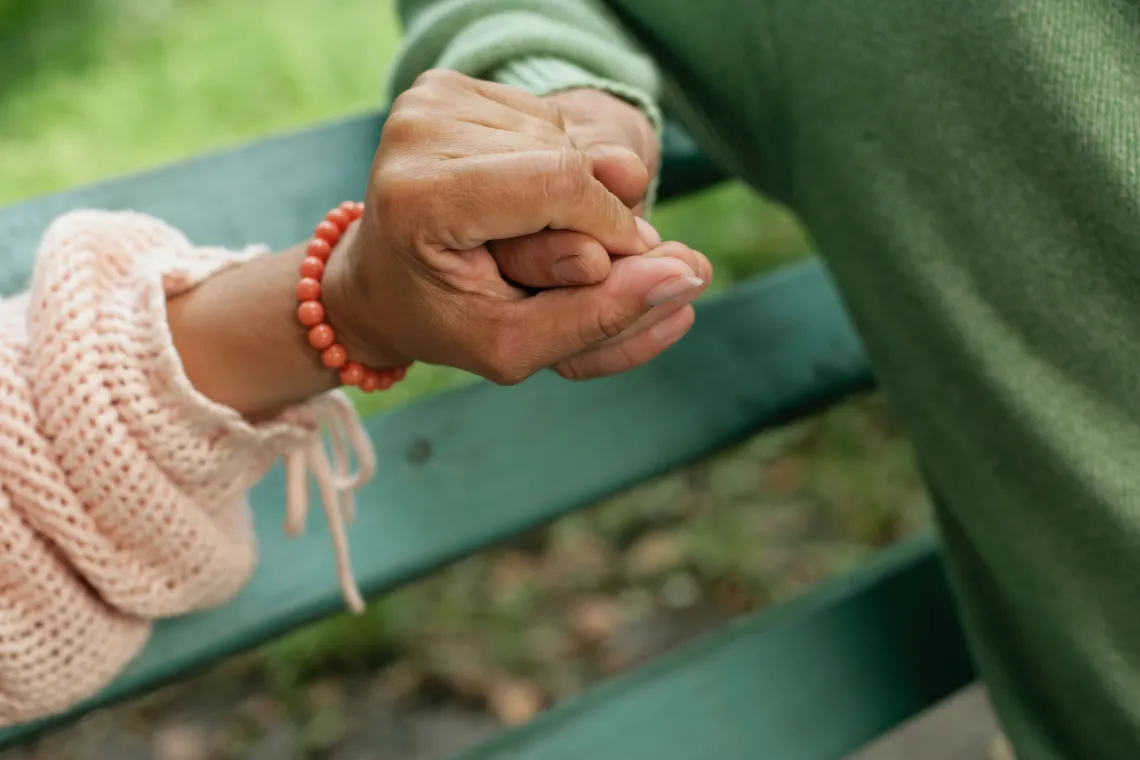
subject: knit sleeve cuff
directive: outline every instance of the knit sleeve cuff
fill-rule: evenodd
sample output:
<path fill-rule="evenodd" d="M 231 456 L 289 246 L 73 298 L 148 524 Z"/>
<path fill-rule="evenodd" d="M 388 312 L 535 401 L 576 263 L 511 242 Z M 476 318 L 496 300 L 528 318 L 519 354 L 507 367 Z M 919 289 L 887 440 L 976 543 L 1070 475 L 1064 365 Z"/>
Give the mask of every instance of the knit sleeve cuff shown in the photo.
<path fill-rule="evenodd" d="M 635 106 L 646 116 L 653 128 L 659 153 L 662 149 L 663 119 L 661 111 L 652 95 L 640 87 L 616 80 L 596 75 L 576 64 L 564 59 L 534 56 L 510 61 L 494 72 L 490 78 L 501 83 L 514 86 L 540 97 L 575 89 L 594 89 L 606 92 Z M 647 217 L 652 210 L 659 182 L 659 174 L 655 174 L 651 179 L 644 203 Z"/>
<path fill-rule="evenodd" d="M 28 355 L 31 396 L 48 453 L 69 489 L 50 510 L 31 506 L 38 529 L 68 552 L 70 561 L 112 607 L 151 619 L 218 604 L 236 593 L 252 573 L 256 552 L 244 495 L 281 453 L 317 441 L 320 417 L 306 405 L 293 408 L 264 423 L 253 426 L 234 410 L 207 399 L 190 384 L 174 346 L 166 314 L 167 297 L 186 291 L 217 272 L 267 252 L 257 247 L 239 251 L 192 246 L 179 231 L 141 214 L 84 211 L 69 214 L 56 221 L 43 238 L 28 305 Z"/>

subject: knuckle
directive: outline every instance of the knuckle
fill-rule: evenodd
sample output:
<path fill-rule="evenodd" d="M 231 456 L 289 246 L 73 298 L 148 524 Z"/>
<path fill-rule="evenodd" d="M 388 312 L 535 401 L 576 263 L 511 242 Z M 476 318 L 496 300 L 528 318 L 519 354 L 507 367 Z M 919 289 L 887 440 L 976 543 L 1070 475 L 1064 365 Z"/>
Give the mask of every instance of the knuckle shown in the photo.
<path fill-rule="evenodd" d="M 578 182 L 591 174 L 591 163 L 588 157 L 581 151 L 571 146 L 566 146 L 557 151 L 559 167 L 568 175 L 572 177 Z"/>
<path fill-rule="evenodd" d="M 536 98 L 538 111 L 542 116 L 547 121 L 554 125 L 558 129 L 564 132 L 566 127 L 565 119 L 561 110 L 557 105 L 549 100 L 542 98 Z"/>
<path fill-rule="evenodd" d="M 466 81 L 467 77 L 453 70 L 442 68 L 433 68 L 425 71 L 418 76 L 413 84 L 413 88 L 429 88 L 442 85 L 446 86 L 459 84 Z"/>
<path fill-rule="evenodd" d="M 495 367 L 489 375 L 484 375 L 489 381 L 501 386 L 509 387 L 517 385 L 524 381 L 529 377 L 529 373 L 524 372 L 516 367 Z"/>
<path fill-rule="evenodd" d="M 381 170 L 375 173 L 371 185 L 371 200 L 382 218 L 388 218 L 420 203 L 424 197 L 430 198 L 433 193 L 430 187 L 425 187 L 425 183 L 419 182 L 410 174 L 402 170 L 398 164 L 394 166 L 390 164 Z"/>
<path fill-rule="evenodd" d="M 499 348 L 493 348 L 482 362 L 479 374 L 495 384 L 503 386 L 511 386 L 519 384 L 525 380 L 532 374 L 516 355 L 502 348 L 502 344 L 496 344 Z"/>
<path fill-rule="evenodd" d="M 528 349 L 528 332 L 509 315 L 499 315 L 488 324 L 487 338 L 482 341 L 475 352 L 478 357 L 478 374 L 498 385 L 507 386 L 517 385 L 527 379 L 534 371 L 528 358 L 531 353 Z"/>
<path fill-rule="evenodd" d="M 571 147 L 564 147 L 547 151 L 540 163 L 542 170 L 546 195 L 550 198 L 574 204 L 581 202 L 588 191 L 588 162 L 581 152 Z"/>
<path fill-rule="evenodd" d="M 410 99 L 402 102 L 397 101 L 384 123 L 381 135 L 381 144 L 390 146 L 395 145 L 400 146 L 414 143 L 421 139 L 430 131 L 431 118 Z"/>
<path fill-rule="evenodd" d="M 573 143 L 570 137 L 563 129 L 540 118 L 527 117 L 522 124 L 521 131 L 531 137 L 537 140 L 563 150 L 573 150 Z"/>

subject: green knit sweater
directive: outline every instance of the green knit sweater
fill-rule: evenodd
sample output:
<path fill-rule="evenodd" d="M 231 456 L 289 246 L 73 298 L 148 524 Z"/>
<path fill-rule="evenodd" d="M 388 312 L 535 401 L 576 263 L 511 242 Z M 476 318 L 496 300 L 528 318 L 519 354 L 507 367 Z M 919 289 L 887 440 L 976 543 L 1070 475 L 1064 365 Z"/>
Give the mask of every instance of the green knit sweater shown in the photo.
<path fill-rule="evenodd" d="M 1140 394 L 1133 384 L 1140 375 L 1140 6 L 1125 0 L 606 0 L 401 0 L 408 36 L 392 82 L 400 89 L 424 68 L 443 65 L 544 93 L 576 86 L 604 86 L 651 110 L 656 101 L 682 122 L 710 155 L 800 214 L 827 260 L 894 407 L 913 439 L 935 498 L 938 524 L 980 666 L 1021 760 L 1110 760 L 1140 758 Z"/>

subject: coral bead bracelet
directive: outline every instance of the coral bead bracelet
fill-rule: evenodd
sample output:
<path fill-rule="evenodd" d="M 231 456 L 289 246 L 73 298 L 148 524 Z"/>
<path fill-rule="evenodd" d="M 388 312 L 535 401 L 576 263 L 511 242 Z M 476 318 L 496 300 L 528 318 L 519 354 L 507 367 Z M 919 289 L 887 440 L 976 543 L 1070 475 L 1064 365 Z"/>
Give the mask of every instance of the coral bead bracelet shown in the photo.
<path fill-rule="evenodd" d="M 350 224 L 363 214 L 363 203 L 346 201 L 327 213 L 324 219 L 316 225 L 313 236 L 307 244 L 306 255 L 299 267 L 300 278 L 296 291 L 299 304 L 297 314 L 300 323 L 308 329 L 307 338 L 310 345 L 319 352 L 322 364 L 331 370 L 338 371 L 340 380 L 344 385 L 357 386 L 364 392 L 387 390 L 405 377 L 407 366 L 378 370 L 372 369 L 348 358 L 345 347 L 337 342 L 334 329 L 325 321 L 326 313 L 321 300 L 321 285 L 327 261 L 336 245 Z"/>

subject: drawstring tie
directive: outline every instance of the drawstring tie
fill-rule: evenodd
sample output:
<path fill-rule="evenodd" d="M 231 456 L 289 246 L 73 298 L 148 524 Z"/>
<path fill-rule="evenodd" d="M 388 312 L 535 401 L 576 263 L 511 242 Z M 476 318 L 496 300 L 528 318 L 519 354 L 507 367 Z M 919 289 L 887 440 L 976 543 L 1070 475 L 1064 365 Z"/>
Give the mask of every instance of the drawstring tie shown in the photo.
<path fill-rule="evenodd" d="M 318 401 L 318 414 L 328 428 L 332 454 L 331 459 L 322 440 L 289 452 L 285 457 L 287 496 L 284 532 L 291 537 L 300 536 L 304 531 L 309 507 L 307 475 L 311 472 L 317 484 L 334 549 L 338 579 L 344 599 L 351 611 L 359 615 L 366 605 L 353 575 L 345 525 L 355 519 L 354 492 L 372 477 L 375 471 L 375 454 L 370 440 L 349 400 L 342 393 L 331 393 Z M 354 474 L 349 472 L 349 455 L 356 458 L 358 469 Z"/>

